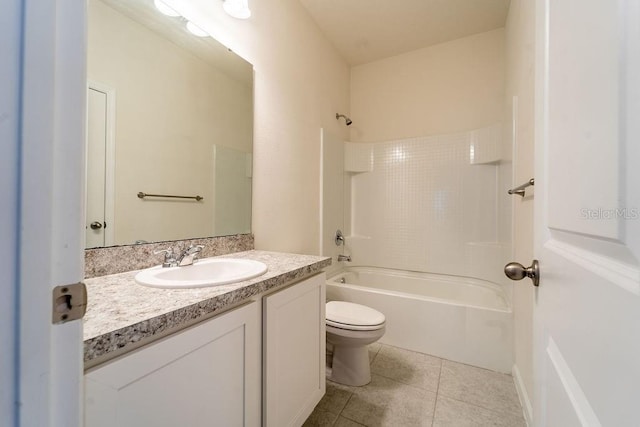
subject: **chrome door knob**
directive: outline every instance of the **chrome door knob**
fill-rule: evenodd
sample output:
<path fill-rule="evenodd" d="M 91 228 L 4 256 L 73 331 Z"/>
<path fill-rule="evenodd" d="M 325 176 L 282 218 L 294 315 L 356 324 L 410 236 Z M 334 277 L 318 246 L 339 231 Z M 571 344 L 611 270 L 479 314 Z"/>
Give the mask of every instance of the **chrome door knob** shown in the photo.
<path fill-rule="evenodd" d="M 539 264 L 537 260 L 533 260 L 531 267 L 524 267 L 522 264 L 515 262 L 508 263 L 504 268 L 505 275 L 512 280 L 521 280 L 525 277 L 531 278 L 534 286 L 539 286 L 540 273 L 539 268 Z"/>
<path fill-rule="evenodd" d="M 94 230 L 101 229 L 103 226 L 101 222 L 95 221 L 90 224 L 90 228 Z"/>

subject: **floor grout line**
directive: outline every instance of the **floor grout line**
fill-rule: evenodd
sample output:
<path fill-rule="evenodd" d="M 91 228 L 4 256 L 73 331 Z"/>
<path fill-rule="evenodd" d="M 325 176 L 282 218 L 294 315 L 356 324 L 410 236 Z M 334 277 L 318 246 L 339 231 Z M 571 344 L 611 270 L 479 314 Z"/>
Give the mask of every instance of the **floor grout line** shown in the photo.
<path fill-rule="evenodd" d="M 373 357 L 370 362 L 370 366 L 373 365 L 373 364 L 377 358 L 381 350 L 383 345 L 381 343 L 377 350 L 374 354 Z"/>
<path fill-rule="evenodd" d="M 337 419 L 336 417 L 336 423 L 335 421 L 334 426 L 338 421 L 340 417 L 343 417 L 355 422 L 355 420 L 351 420 L 351 419 L 347 417 L 342 415 L 342 414 L 346 408 L 349 402 L 354 395 L 354 393 L 350 393 L 350 395 L 345 404 L 338 415 Z"/>
<path fill-rule="evenodd" d="M 434 404 L 434 408 L 431 423 L 431 427 L 433 427 L 435 422 L 435 415 L 438 402 L 437 398 L 437 394 L 436 396 L 436 400 Z"/>
<path fill-rule="evenodd" d="M 439 393 L 440 389 L 440 384 L 442 376 L 443 360 L 444 359 L 440 359 L 440 367 L 438 375 L 437 385 L 435 394 L 436 394 L 431 424 L 431 427 L 433 427 L 435 422 L 436 409 L 437 409 Z"/>

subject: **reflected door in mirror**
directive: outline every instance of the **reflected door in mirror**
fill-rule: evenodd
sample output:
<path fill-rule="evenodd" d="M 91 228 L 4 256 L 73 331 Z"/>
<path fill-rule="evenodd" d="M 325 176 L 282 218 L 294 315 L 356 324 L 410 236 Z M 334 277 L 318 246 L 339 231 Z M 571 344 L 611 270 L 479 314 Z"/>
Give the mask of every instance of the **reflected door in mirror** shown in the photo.
<path fill-rule="evenodd" d="M 105 246 L 105 194 L 106 172 L 107 108 L 107 94 L 103 92 L 90 87 L 88 91 L 87 120 L 87 166 L 86 211 L 86 248 Z"/>

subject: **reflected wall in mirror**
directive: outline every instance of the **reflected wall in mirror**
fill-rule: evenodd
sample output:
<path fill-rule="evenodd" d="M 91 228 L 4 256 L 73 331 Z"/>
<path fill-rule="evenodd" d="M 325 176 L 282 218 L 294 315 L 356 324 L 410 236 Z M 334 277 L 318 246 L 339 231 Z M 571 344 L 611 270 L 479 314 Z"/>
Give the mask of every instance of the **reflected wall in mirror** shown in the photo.
<path fill-rule="evenodd" d="M 153 0 L 90 0 L 88 12 L 88 86 L 87 247 L 95 247 L 235 234 L 250 233 L 253 114 L 253 67 L 210 37 L 199 38 L 188 32 L 183 18 L 162 15 L 153 5 Z M 156 197 L 138 198 L 138 192 L 184 196 L 201 196 L 203 200 Z"/>

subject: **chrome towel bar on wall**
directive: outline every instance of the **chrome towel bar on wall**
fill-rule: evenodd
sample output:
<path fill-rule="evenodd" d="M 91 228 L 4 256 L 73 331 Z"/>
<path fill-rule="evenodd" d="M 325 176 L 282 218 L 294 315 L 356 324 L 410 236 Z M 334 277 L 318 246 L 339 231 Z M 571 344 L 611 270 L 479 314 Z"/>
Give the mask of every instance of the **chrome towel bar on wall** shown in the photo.
<path fill-rule="evenodd" d="M 525 195 L 525 188 L 529 187 L 530 186 L 534 186 L 534 178 L 531 178 L 530 180 L 523 184 L 519 186 L 512 189 L 508 190 L 508 194 L 511 195 L 515 194 L 519 195 L 522 197 L 526 196 Z"/>
<path fill-rule="evenodd" d="M 197 201 L 199 201 L 203 200 L 203 197 L 198 195 L 194 196 L 186 196 L 170 195 L 154 194 L 150 194 L 142 192 L 138 192 L 137 195 L 138 198 L 143 199 L 147 197 L 173 198 L 184 199 L 193 199 Z"/>

